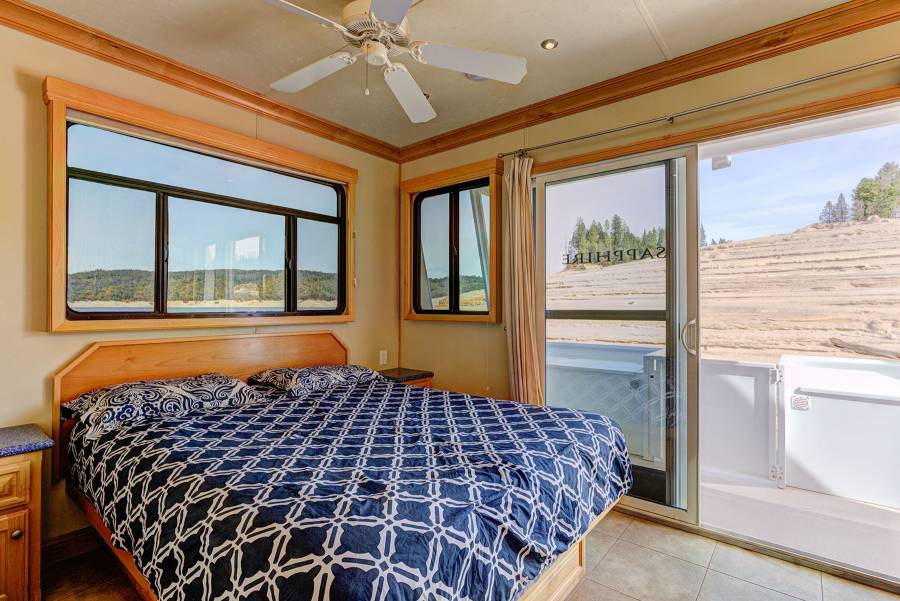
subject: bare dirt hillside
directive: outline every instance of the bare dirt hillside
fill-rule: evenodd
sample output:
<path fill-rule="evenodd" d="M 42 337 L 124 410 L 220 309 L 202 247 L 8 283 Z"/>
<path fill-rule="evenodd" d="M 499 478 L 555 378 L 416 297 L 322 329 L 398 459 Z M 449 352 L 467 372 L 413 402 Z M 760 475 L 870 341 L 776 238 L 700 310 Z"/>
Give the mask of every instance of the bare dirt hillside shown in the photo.
<path fill-rule="evenodd" d="M 874 220 L 862 223 L 816 224 L 793 233 L 707 246 L 701 250 L 701 302 L 702 348 L 705 357 L 770 362 L 787 353 L 900 359 L 900 219 Z M 562 271 L 548 277 L 548 308 L 648 309 L 663 308 L 664 260 L 647 260 L 601 268 L 593 266 Z M 654 322 L 621 324 L 567 320 L 548 323 L 548 337 L 557 340 L 582 341 L 606 341 L 624 344 L 662 342 L 663 330 Z"/>

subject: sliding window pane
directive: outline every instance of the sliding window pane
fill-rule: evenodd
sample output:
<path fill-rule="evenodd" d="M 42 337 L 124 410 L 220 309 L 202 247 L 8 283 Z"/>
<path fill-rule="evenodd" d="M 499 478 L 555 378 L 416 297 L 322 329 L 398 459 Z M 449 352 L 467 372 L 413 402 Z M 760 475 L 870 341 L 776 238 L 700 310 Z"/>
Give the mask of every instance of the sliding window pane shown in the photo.
<path fill-rule="evenodd" d="M 68 155 L 69 166 L 188 189 L 239 198 L 332 216 L 337 216 L 337 192 L 332 186 L 224 159 L 83 124 L 72 124 L 68 130 Z"/>
<path fill-rule="evenodd" d="M 419 255 L 419 302 L 421 310 L 449 310 L 450 282 L 450 195 L 446 193 L 425 198 L 420 201 L 419 209 L 420 243 L 418 251 Z"/>
<path fill-rule="evenodd" d="M 666 499 L 666 448 L 667 414 L 666 389 L 667 350 L 666 345 L 667 325 L 664 321 L 548 319 L 546 323 L 546 380 L 547 396 L 555 405 L 602 414 L 615 419 L 625 434 L 628 451 L 634 466 L 635 486 L 631 495 L 652 500 Z"/>
<path fill-rule="evenodd" d="M 179 198 L 170 198 L 168 208 L 169 255 L 167 289 L 168 311 L 174 313 L 247 312 L 285 312 L 284 290 L 285 236 L 285 218 L 281 216 Z"/>
<path fill-rule="evenodd" d="M 485 186 L 459 192 L 459 310 L 466 312 L 487 312 L 489 308 L 490 295 L 488 275 L 490 271 L 490 188 Z"/>
<path fill-rule="evenodd" d="M 80 312 L 151 312 L 154 308 L 155 233 L 156 197 L 154 193 L 75 179 L 68 179 L 68 252 L 67 301 L 70 309 Z"/>
<path fill-rule="evenodd" d="M 298 310 L 333 310 L 338 308 L 338 274 L 339 252 L 339 233 L 337 224 L 321 222 L 304 219 L 297 219 L 297 260 L 298 264 L 297 281 L 297 300 Z"/>
<path fill-rule="evenodd" d="M 546 265 L 547 281 L 546 310 L 666 310 L 666 169 L 662 164 L 648 166 L 551 184 L 546 186 Z"/>

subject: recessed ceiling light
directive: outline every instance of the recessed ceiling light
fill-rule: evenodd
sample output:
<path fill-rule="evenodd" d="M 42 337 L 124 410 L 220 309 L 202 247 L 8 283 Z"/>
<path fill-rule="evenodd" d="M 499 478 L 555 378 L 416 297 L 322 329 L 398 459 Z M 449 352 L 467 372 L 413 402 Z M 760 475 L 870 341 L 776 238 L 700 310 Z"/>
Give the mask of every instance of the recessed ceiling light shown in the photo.
<path fill-rule="evenodd" d="M 549 38 L 542 41 L 541 43 L 541 47 L 546 50 L 552 50 L 556 48 L 559 44 L 556 39 Z"/>

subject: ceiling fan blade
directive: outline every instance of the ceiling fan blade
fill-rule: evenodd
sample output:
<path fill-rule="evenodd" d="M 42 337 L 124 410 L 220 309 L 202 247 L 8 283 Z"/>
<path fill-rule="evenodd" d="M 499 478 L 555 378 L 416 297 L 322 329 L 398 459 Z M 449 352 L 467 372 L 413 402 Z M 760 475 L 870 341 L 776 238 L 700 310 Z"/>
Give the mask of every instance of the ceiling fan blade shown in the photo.
<path fill-rule="evenodd" d="M 285 0 L 265 0 L 270 4 L 313 21 L 323 26 L 336 29 L 340 31 L 347 31 L 343 25 L 332 20 L 321 16 L 311 11 L 302 8 Z"/>
<path fill-rule="evenodd" d="M 404 65 L 395 62 L 384 70 L 384 79 L 408 116 L 413 123 L 423 123 L 435 118 L 437 114 L 417 83 Z"/>
<path fill-rule="evenodd" d="M 354 63 L 357 58 L 346 52 L 338 52 L 309 65 L 271 84 L 272 88 L 279 91 L 291 93 L 297 92 L 321 80 Z"/>
<path fill-rule="evenodd" d="M 411 5 L 413 0 L 372 0 L 371 5 L 371 14 L 382 21 L 394 24 L 400 24 L 403 20 Z"/>
<path fill-rule="evenodd" d="M 527 62 L 525 58 L 452 46 L 431 42 L 416 42 L 411 47 L 411 53 L 414 58 L 422 63 L 517 85 L 524 77 L 527 71 Z"/>

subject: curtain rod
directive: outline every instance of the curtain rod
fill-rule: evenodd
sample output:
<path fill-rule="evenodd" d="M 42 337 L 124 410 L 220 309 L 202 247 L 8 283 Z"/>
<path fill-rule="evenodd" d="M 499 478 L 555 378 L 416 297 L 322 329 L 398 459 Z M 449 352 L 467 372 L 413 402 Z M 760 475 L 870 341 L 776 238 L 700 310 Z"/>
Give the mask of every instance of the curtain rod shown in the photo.
<path fill-rule="evenodd" d="M 674 113 L 610 129 L 595 132 L 544 144 L 523 148 L 513 151 L 501 153 L 497 155 L 500 159 L 514 155 L 523 155 L 533 151 L 590 139 L 597 137 L 666 121 L 673 123 L 675 119 L 696 113 L 716 108 L 799 86 L 855 71 L 861 69 L 900 59 L 900 53 L 898 53 L 863 63 L 758 91 Z"/>

